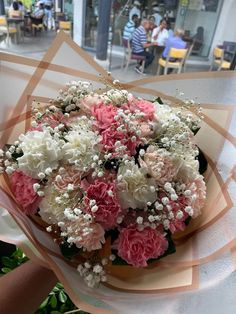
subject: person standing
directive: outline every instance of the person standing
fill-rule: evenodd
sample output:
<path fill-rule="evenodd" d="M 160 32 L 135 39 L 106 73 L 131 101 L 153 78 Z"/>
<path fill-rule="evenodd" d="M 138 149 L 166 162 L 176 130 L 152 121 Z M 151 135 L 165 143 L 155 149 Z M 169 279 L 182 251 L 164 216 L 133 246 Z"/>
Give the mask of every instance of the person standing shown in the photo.
<path fill-rule="evenodd" d="M 50 31 L 51 27 L 53 30 L 53 18 L 52 13 L 53 5 L 53 1 L 51 0 L 44 0 L 43 2 L 44 6 L 45 20 L 45 25 Z"/>
<path fill-rule="evenodd" d="M 145 19 L 143 19 L 140 26 L 134 31 L 132 41 L 132 49 L 133 53 L 137 55 L 144 56 L 145 58 L 145 69 L 151 64 L 154 58 L 154 55 L 145 49 L 155 45 L 157 44 L 155 43 L 148 43 L 147 38 L 147 31 L 148 33 L 150 27 L 149 22 L 149 20 Z M 141 68 L 141 64 L 134 69 L 139 73 L 142 74 Z"/>
<path fill-rule="evenodd" d="M 133 15 L 137 15 L 139 19 L 140 17 L 141 19 L 141 9 L 140 11 L 141 3 L 139 1 L 135 0 L 134 3 L 134 5 L 132 9 L 130 10 L 129 15 L 129 20 L 132 21 L 132 19 Z"/>
<path fill-rule="evenodd" d="M 167 23 L 166 19 L 162 19 L 159 26 L 153 30 L 152 37 L 151 41 L 156 43 L 159 46 L 165 46 L 167 40 L 169 36 L 169 33 L 167 29 Z"/>
<path fill-rule="evenodd" d="M 155 18 L 155 23 L 158 27 L 159 26 L 162 19 L 162 16 L 160 14 L 160 10 L 158 6 L 154 6 L 152 10 L 153 10 L 153 12 L 152 16 L 156 17 Z"/>

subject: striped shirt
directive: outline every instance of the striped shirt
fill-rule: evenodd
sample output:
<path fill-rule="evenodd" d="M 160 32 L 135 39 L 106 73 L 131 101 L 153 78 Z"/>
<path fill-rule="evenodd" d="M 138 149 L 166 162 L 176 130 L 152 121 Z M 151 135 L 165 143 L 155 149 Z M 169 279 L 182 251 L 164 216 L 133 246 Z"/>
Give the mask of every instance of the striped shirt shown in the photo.
<path fill-rule="evenodd" d="M 132 51 L 135 53 L 139 53 L 144 51 L 145 50 L 143 46 L 143 45 L 147 43 L 147 36 L 146 31 L 142 25 L 141 25 L 134 31 L 132 41 Z"/>
<path fill-rule="evenodd" d="M 123 38 L 127 40 L 131 40 L 132 38 L 133 33 L 135 29 L 135 23 L 132 21 L 128 21 L 124 28 L 123 34 Z"/>

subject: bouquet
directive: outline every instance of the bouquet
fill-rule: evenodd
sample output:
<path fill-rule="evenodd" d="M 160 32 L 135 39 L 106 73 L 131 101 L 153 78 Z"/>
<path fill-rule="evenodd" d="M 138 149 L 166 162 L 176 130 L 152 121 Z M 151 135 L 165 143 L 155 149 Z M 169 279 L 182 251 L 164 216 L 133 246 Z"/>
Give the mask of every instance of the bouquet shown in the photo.
<path fill-rule="evenodd" d="M 147 267 L 154 262 L 167 255 L 175 252 L 175 246 L 172 237 L 176 232 L 183 231 L 191 220 L 200 214 L 206 198 L 206 188 L 202 172 L 205 170 L 199 169 L 199 150 L 194 140 L 194 136 L 200 127 L 200 118 L 189 110 L 191 102 L 186 103 L 186 107 L 171 107 L 158 99 L 152 102 L 135 96 L 119 87 L 119 81 L 114 81 L 112 86 L 103 93 L 96 93 L 90 83 L 81 81 L 71 81 L 47 107 L 35 106 L 32 110 L 31 125 L 25 134 L 21 134 L 16 142 L 1 149 L 1 171 L 6 176 L 11 190 L 23 213 L 28 216 L 50 234 L 60 248 L 62 254 L 78 271 L 89 287 L 93 287 L 107 280 L 111 265 L 130 265 L 136 268 Z"/>

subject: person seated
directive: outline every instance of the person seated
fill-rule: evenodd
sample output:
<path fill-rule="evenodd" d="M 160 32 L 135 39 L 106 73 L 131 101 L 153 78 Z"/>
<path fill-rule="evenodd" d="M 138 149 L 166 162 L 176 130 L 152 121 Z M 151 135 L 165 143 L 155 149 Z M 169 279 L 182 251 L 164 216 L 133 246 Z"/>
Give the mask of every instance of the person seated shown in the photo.
<path fill-rule="evenodd" d="M 151 42 L 151 38 L 153 30 L 158 26 L 155 24 L 155 18 L 154 16 L 150 16 L 148 20 L 149 20 L 149 29 L 147 37 L 148 37 L 148 41 Z"/>
<path fill-rule="evenodd" d="M 203 45 L 204 39 L 204 28 L 201 26 L 200 25 L 197 29 L 197 30 L 196 34 L 192 37 L 193 45 L 192 54 L 196 54 L 200 53 L 201 50 Z"/>
<path fill-rule="evenodd" d="M 166 43 L 166 46 L 163 52 L 162 57 L 164 59 L 166 59 L 168 55 L 171 48 L 181 49 L 185 49 L 187 45 L 187 43 L 182 40 L 182 39 L 184 35 L 184 30 L 180 29 L 177 29 L 174 35 L 174 36 L 169 37 Z M 175 61 L 177 60 L 173 60 L 171 61 Z"/>
<path fill-rule="evenodd" d="M 30 14 L 31 18 L 36 19 L 41 19 L 43 17 L 44 13 L 44 7 L 43 3 L 39 3 L 39 4 L 31 14 L 31 16 Z"/>
<path fill-rule="evenodd" d="M 145 19 L 143 19 L 140 26 L 134 31 L 132 41 L 132 50 L 133 54 L 139 55 L 145 57 L 145 69 L 151 64 L 154 58 L 154 55 L 145 49 L 155 45 L 157 44 L 155 43 L 148 43 L 147 38 L 147 33 L 149 29 L 150 25 L 149 20 Z M 141 68 L 141 64 L 134 69 L 139 73 L 142 73 Z"/>
<path fill-rule="evenodd" d="M 38 25 L 43 23 L 44 11 L 44 6 L 42 2 L 39 2 L 33 13 L 31 13 L 30 17 L 31 21 L 31 25 L 33 24 Z"/>
<path fill-rule="evenodd" d="M 18 11 L 19 9 L 19 5 L 18 1 L 13 1 L 12 5 L 10 7 L 11 11 L 12 10 Z"/>
<path fill-rule="evenodd" d="M 125 26 L 123 32 L 123 39 L 130 40 L 132 39 L 133 32 L 134 32 L 136 27 L 137 27 L 139 20 L 138 15 L 134 14 L 131 21 L 128 21 Z"/>
<path fill-rule="evenodd" d="M 169 20 L 167 20 L 167 28 L 169 37 L 167 38 L 174 36 L 174 32 L 171 27 L 171 24 Z"/>
<path fill-rule="evenodd" d="M 10 18 L 14 18 L 21 17 L 22 16 L 22 12 L 20 10 L 20 6 L 18 1 L 13 1 L 13 2 L 10 7 L 9 10 L 9 16 Z"/>
<path fill-rule="evenodd" d="M 167 29 L 167 21 L 166 19 L 162 19 L 159 26 L 154 29 L 152 33 L 152 37 L 151 41 L 155 43 L 159 46 L 165 46 L 167 40 L 169 36 L 169 33 Z"/>
<path fill-rule="evenodd" d="M 19 10 L 22 14 L 23 16 L 25 12 L 25 7 L 22 1 L 18 1 Z"/>

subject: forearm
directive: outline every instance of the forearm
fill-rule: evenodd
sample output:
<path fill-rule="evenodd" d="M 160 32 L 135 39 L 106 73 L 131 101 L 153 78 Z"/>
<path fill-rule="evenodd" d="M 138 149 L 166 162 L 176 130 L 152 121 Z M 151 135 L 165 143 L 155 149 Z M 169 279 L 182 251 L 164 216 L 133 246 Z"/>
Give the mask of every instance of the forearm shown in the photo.
<path fill-rule="evenodd" d="M 144 49 L 145 48 L 148 48 L 155 45 L 154 43 L 145 43 L 147 44 L 143 44 Z"/>
<path fill-rule="evenodd" d="M 0 313 L 3 314 L 15 313 L 20 314 L 31 314 L 35 312 L 41 303 L 47 296 L 58 280 L 52 271 L 30 261 L 29 261 L 15 269 L 9 273 L 5 275 L 0 278 Z"/>

